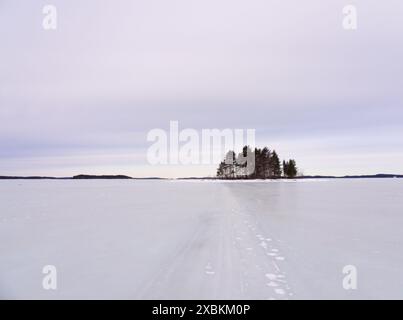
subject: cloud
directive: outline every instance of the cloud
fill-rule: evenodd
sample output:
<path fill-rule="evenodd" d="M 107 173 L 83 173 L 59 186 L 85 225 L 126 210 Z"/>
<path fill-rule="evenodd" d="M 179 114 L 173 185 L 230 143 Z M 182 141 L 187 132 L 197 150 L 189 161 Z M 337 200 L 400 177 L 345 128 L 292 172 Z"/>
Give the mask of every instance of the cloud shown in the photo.
<path fill-rule="evenodd" d="M 282 141 L 278 148 L 285 153 L 296 137 L 307 140 L 319 138 L 324 145 L 334 137 L 349 132 L 358 139 L 345 140 L 337 150 L 348 159 L 353 147 L 360 151 L 360 141 L 369 149 L 377 148 L 396 137 L 385 133 L 375 145 L 373 131 L 384 131 L 403 136 L 399 126 L 403 119 L 403 94 L 400 87 L 403 80 L 403 46 L 400 40 L 403 30 L 403 4 L 399 1 L 355 1 L 358 11 L 358 30 L 350 33 L 341 28 L 343 1 L 328 3 L 317 0 L 298 1 L 228 0 L 184 1 L 104 1 L 53 1 L 58 10 L 58 31 L 45 32 L 42 28 L 42 1 L 2 1 L 0 16 L 0 35 L 2 39 L 0 58 L 0 151 L 3 171 L 8 172 L 4 158 L 65 157 L 66 163 L 77 154 L 95 154 L 102 152 L 112 155 L 128 149 L 143 153 L 147 149 L 146 133 L 153 128 L 166 128 L 171 120 L 179 120 L 181 126 L 193 128 L 256 128 L 260 142 Z M 333 160 L 320 161 L 323 154 L 317 153 L 316 160 L 303 161 L 311 171 L 331 171 Z M 381 170 L 387 164 L 377 157 L 372 168 Z M 312 159 L 311 154 L 298 151 L 295 158 Z M 393 153 L 402 150 L 399 139 L 395 141 Z M 348 161 L 337 170 L 349 170 Z M 62 160 L 56 160 L 63 175 Z"/>

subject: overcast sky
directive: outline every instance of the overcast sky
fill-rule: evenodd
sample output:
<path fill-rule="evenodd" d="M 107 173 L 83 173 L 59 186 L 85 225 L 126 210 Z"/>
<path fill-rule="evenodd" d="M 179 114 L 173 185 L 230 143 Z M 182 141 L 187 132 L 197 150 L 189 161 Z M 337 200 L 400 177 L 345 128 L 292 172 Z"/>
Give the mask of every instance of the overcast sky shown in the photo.
<path fill-rule="evenodd" d="M 283 158 L 293 157 L 305 174 L 348 174 L 403 173 L 403 2 L 399 0 L 376 1 L 366 0 L 347 1 L 299 0 L 80 0 L 0 0 L 0 175 L 45 175 L 66 176 L 80 173 L 128 174 L 134 176 L 199 176 L 215 174 L 214 166 L 152 166 L 147 163 L 147 132 L 154 128 L 168 129 L 170 120 L 178 120 L 180 128 L 233 128 L 256 129 L 257 145 L 275 148 Z M 356 5 L 358 16 L 358 30 L 348 32 L 342 28 L 343 7 L 348 4 Z M 58 28 L 54 31 L 44 31 L 42 7 L 48 4 L 54 4 L 58 11 Z"/>

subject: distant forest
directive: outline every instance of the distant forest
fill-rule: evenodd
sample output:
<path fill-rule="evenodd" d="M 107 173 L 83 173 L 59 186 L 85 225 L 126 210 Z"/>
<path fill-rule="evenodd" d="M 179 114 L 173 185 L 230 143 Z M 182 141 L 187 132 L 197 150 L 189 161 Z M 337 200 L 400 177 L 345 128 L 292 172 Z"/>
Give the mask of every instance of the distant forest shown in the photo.
<path fill-rule="evenodd" d="M 255 148 L 253 152 L 249 146 L 244 146 L 242 152 L 237 155 L 234 151 L 228 151 L 224 160 L 219 165 L 217 172 L 217 177 L 224 179 L 268 179 L 289 178 L 293 178 L 298 175 L 298 171 L 295 159 L 281 162 L 279 157 L 275 150 L 271 151 L 269 148 L 265 147 L 262 149 Z"/>

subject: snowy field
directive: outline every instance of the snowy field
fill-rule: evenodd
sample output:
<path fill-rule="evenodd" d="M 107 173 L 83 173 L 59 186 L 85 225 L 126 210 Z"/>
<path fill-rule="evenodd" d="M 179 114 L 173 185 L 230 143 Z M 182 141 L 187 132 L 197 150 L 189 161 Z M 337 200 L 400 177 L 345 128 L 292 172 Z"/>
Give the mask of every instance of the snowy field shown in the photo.
<path fill-rule="evenodd" d="M 403 298 L 403 180 L 395 179 L 354 180 L 258 181 L 234 182 L 210 181 L 133 181 L 126 180 L 43 181 L 0 181 L 0 298 L 68 299 L 73 298 L 172 299 L 346 299 Z M 42 267 L 53 264 L 57 269 L 57 290 L 44 290 L 42 286 Z M 355 265 L 358 273 L 358 290 L 344 290 L 342 268 L 347 265 Z"/>

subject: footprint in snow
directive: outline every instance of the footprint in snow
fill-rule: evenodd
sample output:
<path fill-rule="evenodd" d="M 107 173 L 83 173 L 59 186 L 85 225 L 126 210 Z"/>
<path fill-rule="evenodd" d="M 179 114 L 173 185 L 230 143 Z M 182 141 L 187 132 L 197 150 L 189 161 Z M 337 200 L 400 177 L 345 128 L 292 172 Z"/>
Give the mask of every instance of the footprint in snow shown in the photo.
<path fill-rule="evenodd" d="M 205 268 L 205 273 L 208 275 L 214 275 L 215 273 L 213 270 L 213 269 L 210 263 L 208 263 Z"/>
<path fill-rule="evenodd" d="M 278 287 L 278 284 L 276 282 L 272 281 L 271 280 L 268 284 L 267 282 L 267 286 L 272 287 Z"/>
<path fill-rule="evenodd" d="M 274 258 L 277 260 L 282 261 L 286 260 L 284 259 L 286 258 L 279 256 L 278 256 Z"/>
<path fill-rule="evenodd" d="M 267 247 L 267 245 L 263 240 L 260 244 L 260 246 L 264 248 L 265 250 Z"/>
<path fill-rule="evenodd" d="M 269 280 L 276 280 L 277 279 L 277 275 L 268 273 L 265 275 Z"/>
<path fill-rule="evenodd" d="M 285 290 L 278 288 L 279 289 L 275 289 L 275 293 L 279 295 L 284 295 L 286 293 Z"/>

